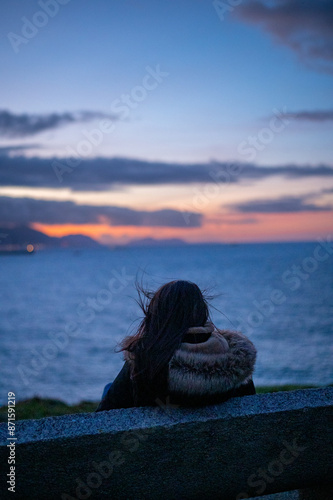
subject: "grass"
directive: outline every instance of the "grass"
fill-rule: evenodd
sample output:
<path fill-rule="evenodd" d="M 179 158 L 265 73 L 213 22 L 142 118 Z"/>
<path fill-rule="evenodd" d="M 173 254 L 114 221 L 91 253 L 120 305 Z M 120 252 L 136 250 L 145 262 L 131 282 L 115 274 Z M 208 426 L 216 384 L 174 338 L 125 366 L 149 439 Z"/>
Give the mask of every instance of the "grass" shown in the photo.
<path fill-rule="evenodd" d="M 256 387 L 256 392 L 259 393 L 269 393 L 283 391 L 291 391 L 295 390 L 313 388 L 317 388 L 316 386 L 306 385 L 283 385 L 281 386 L 272 386 Z"/>
<path fill-rule="evenodd" d="M 81 403 L 74 405 L 69 405 L 59 400 L 47 399 L 36 397 L 34 397 L 29 399 L 16 402 L 15 411 L 16 420 L 29 419 L 37 419 L 52 416 L 58 416 L 68 414 L 94 412 L 99 402 L 94 402 L 82 401 Z M 283 391 L 289 391 L 310 388 L 315 388 L 314 386 L 298 385 L 284 385 L 282 386 L 276 386 L 256 387 L 256 391 L 258 394 L 263 393 L 267 393 Z M 0 409 L 0 422 L 7 422 L 7 406 L 2 406 Z"/>
<path fill-rule="evenodd" d="M 77 413 L 88 413 L 96 410 L 98 403 L 84 401 L 76 405 L 68 405 L 62 401 L 57 400 L 34 397 L 29 399 L 16 402 L 15 413 L 16 420 L 29 419 L 37 419 L 45 417 Z M 0 422 L 7 421 L 7 406 L 2 406 L 0 409 Z"/>

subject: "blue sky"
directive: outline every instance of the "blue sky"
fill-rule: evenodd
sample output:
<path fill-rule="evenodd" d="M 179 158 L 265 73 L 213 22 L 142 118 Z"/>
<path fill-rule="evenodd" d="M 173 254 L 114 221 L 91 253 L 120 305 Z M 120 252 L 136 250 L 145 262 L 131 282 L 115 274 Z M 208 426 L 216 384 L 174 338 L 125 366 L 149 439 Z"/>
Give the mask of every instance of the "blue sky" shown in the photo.
<path fill-rule="evenodd" d="M 113 122 L 114 130 L 103 137 L 84 159 L 120 157 L 143 161 L 187 164 L 217 162 L 247 162 L 251 159 L 240 152 L 240 144 L 252 137 L 267 137 L 251 161 L 258 166 L 308 165 L 315 168 L 322 164 L 332 166 L 333 84 L 333 43 L 329 28 L 332 24 L 333 1 L 244 1 L 233 7 L 235 2 L 215 2 L 203 0 L 182 0 L 178 2 L 82 0 L 49 0 L 33 1 L 3 0 L 1 4 L 0 30 L 1 36 L 0 56 L 2 62 L 0 108 L 0 147 L 7 156 L 7 169 L 13 156 L 49 160 L 68 156 L 68 148 L 76 150 L 79 143 L 105 119 Z M 309 191 L 314 183 L 303 177 L 291 190 L 292 181 L 275 179 L 280 189 L 254 184 L 246 191 L 246 183 L 240 187 L 240 200 L 247 201 L 264 189 L 267 195 L 281 196 L 292 191 Z M 159 203 L 147 204 L 147 192 L 132 184 L 129 197 L 121 190 L 110 194 L 110 203 L 155 210 Z M 114 102 L 133 92 L 143 98 L 135 102 L 124 120 L 114 112 Z M 194 195 L 183 190 L 170 205 L 170 187 L 156 186 L 163 207 L 177 209 L 177 203 Z M 136 90 L 150 70 L 159 67 L 164 75 L 153 90 L 145 90 L 145 96 Z M 281 132 L 266 132 L 275 110 L 295 115 Z M 27 187 L 18 177 L 16 186 L 3 184 L 5 195 L 16 196 L 24 185 L 24 196 L 36 197 L 36 186 Z M 38 182 L 39 197 L 55 200 L 64 186 L 55 182 L 53 194 Z M 81 203 L 88 202 L 88 190 L 78 198 L 70 188 L 66 199 Z M 333 181 L 317 175 L 314 186 L 319 191 Z M 42 117 L 47 124 L 36 133 L 32 125 Z M 51 114 L 57 115 L 57 124 L 52 126 L 48 120 Z M 81 111 L 91 112 L 90 119 L 82 119 Z M 217 211 L 217 200 L 212 200 L 211 212 Z M 7 110 L 6 120 L 1 121 L 1 110 Z M 24 132 L 21 127 L 23 114 L 26 125 Z M 89 203 L 93 203 L 92 186 Z M 238 201 L 236 192 L 231 199 Z"/>

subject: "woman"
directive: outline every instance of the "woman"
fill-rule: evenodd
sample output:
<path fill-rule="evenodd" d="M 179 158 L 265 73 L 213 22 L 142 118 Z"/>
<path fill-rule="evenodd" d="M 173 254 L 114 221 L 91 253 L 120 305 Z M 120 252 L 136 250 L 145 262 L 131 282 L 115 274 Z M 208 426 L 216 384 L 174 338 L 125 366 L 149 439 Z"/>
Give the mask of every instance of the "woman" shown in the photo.
<path fill-rule="evenodd" d="M 232 397 L 256 394 L 252 378 L 256 357 L 256 349 L 250 340 L 243 334 L 226 330 L 217 330 L 211 321 L 207 302 L 197 285 L 188 281 L 176 280 L 159 287 L 155 294 L 145 293 L 146 304 L 140 295 L 139 303 L 144 313 L 144 317 L 135 335 L 127 337 L 121 342 L 121 349 L 124 353 L 125 363 L 113 383 L 107 385 L 97 411 L 138 406 L 155 406 L 163 404 L 186 406 L 197 406 L 220 403 Z"/>

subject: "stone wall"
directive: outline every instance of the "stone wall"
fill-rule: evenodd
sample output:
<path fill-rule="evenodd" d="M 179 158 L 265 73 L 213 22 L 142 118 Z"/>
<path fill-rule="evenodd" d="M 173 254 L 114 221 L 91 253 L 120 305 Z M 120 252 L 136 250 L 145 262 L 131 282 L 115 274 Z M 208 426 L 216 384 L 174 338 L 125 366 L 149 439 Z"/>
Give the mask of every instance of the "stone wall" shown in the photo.
<path fill-rule="evenodd" d="M 8 498 L 41 499 L 85 499 L 89 498 L 181 500 L 188 499 L 242 499 L 278 492 L 325 485 L 333 481 L 333 388 L 320 388 L 249 396 L 232 399 L 222 404 L 193 409 L 163 406 L 114 410 L 90 414 L 77 414 L 16 422 L 16 495 L 9 493 Z M 8 450 L 7 424 L 0 424 L 1 493 L 7 491 L 6 479 Z"/>

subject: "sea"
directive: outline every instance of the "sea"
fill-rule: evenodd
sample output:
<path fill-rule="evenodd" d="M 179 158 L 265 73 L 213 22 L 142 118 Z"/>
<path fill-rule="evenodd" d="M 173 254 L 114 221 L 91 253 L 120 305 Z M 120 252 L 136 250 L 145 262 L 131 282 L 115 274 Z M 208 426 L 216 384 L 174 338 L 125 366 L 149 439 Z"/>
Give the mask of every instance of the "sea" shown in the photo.
<path fill-rule="evenodd" d="M 295 384 L 321 386 L 333 384 L 333 246 L 323 238 L 319 241 L 299 243 L 232 244 L 200 244 L 156 247 L 117 247 L 113 249 L 61 249 L 37 251 L 30 255 L 0 255 L 0 267 L 1 313 L 0 318 L 0 405 L 6 404 L 8 392 L 15 392 L 17 402 L 34 396 L 63 400 L 71 404 L 83 401 L 99 401 L 105 384 L 113 380 L 123 366 L 123 356 L 119 349 L 119 342 L 126 336 L 135 332 L 142 318 L 142 313 L 136 301 L 137 297 L 136 283 L 143 285 L 146 289 L 155 290 L 166 282 L 179 279 L 195 282 L 209 297 L 212 321 L 219 328 L 241 331 L 251 339 L 257 349 L 258 355 L 253 379 L 256 386 Z"/>

